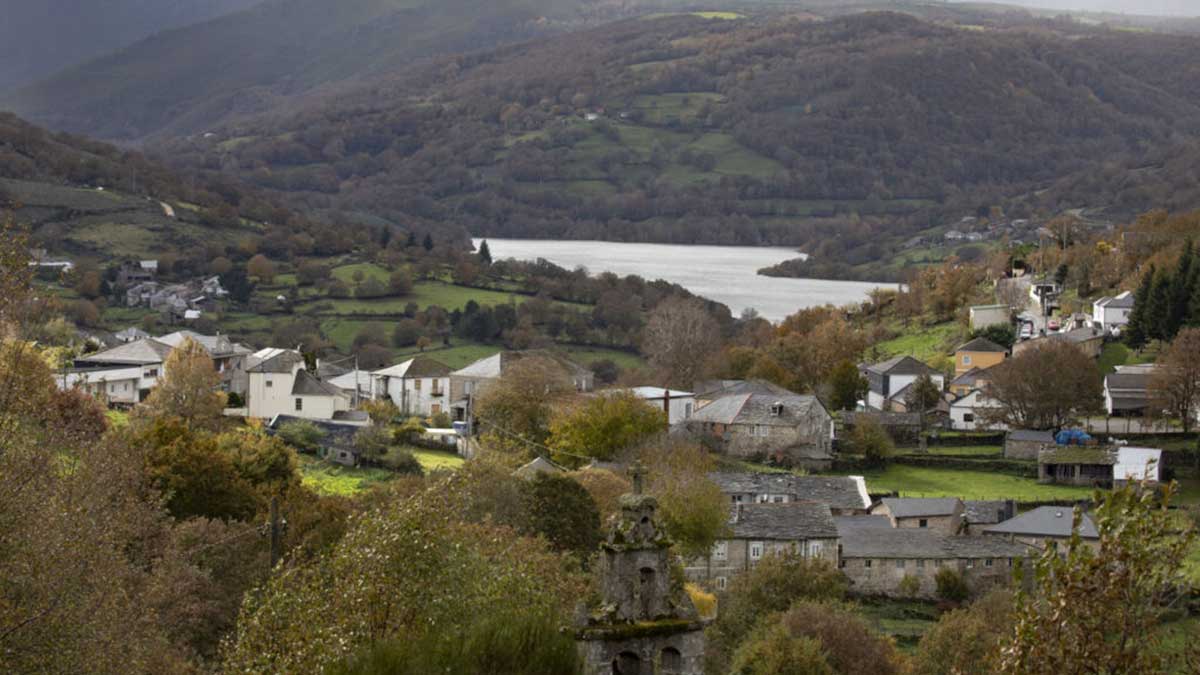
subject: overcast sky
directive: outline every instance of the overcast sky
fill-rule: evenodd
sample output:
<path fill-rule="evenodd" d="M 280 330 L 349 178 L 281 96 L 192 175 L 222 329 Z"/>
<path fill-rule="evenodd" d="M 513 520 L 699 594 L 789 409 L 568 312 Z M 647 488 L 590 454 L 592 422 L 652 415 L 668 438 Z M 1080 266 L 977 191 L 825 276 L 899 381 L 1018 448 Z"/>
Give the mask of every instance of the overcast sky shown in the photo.
<path fill-rule="evenodd" d="M 1133 14 L 1171 16 L 1200 16 L 1200 0 L 998 0 L 1004 3 L 1052 9 L 1120 12 Z"/>

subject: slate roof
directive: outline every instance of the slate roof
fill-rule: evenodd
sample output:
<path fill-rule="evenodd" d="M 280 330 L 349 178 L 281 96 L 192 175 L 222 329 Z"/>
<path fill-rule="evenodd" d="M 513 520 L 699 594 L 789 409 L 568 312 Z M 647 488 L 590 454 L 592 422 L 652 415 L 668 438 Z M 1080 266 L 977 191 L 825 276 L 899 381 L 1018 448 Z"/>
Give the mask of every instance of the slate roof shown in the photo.
<path fill-rule="evenodd" d="M 974 525 L 996 524 L 1004 520 L 1002 513 L 1006 513 L 1009 507 L 1008 503 L 1002 500 L 969 500 L 964 502 L 964 516 L 969 524 Z"/>
<path fill-rule="evenodd" d="M 1132 309 L 1135 304 L 1135 297 L 1131 291 L 1126 291 L 1114 297 L 1104 297 L 1096 301 L 1095 304 L 1106 308 L 1119 308 Z"/>
<path fill-rule="evenodd" d="M 326 448 L 333 447 L 352 450 L 354 446 L 353 442 L 354 436 L 362 425 L 347 424 L 324 420 L 314 420 L 288 415 L 281 414 L 273 418 L 267 426 L 270 431 L 275 432 L 290 422 L 302 422 L 312 424 L 322 431 L 323 435 L 321 445 Z"/>
<path fill-rule="evenodd" d="M 985 352 L 1006 353 L 1008 349 L 985 338 L 978 337 L 956 348 L 955 352 Z"/>
<path fill-rule="evenodd" d="M 292 390 L 290 395 L 297 396 L 343 396 L 343 391 L 334 385 L 320 380 L 305 370 L 302 369 L 297 371 Z"/>
<path fill-rule="evenodd" d="M 530 350 L 526 351 L 503 351 L 491 356 L 479 360 L 451 374 L 456 376 L 480 379 L 497 379 L 513 364 L 525 358 L 538 357 L 550 360 L 563 367 L 572 377 L 591 375 L 591 371 L 561 355 L 547 350 Z"/>
<path fill-rule="evenodd" d="M 887 507 L 893 518 L 929 517 L 953 515 L 961 501 L 956 498 L 884 498 L 881 503 Z"/>
<path fill-rule="evenodd" d="M 1152 374 L 1149 372 L 1140 371 L 1138 372 L 1116 372 L 1106 375 L 1104 382 L 1105 386 L 1110 390 L 1131 390 L 1144 392 L 1149 389 Z"/>
<path fill-rule="evenodd" d="M 431 378 L 448 376 L 452 371 L 450 367 L 434 359 L 423 356 L 418 356 L 401 363 L 372 372 L 377 376 L 408 378 Z"/>
<path fill-rule="evenodd" d="M 566 469 L 543 457 L 540 456 L 515 470 L 514 475 L 523 478 L 532 478 L 537 475 L 544 474 L 561 474 L 566 472 Z"/>
<path fill-rule="evenodd" d="M 248 352 L 245 348 L 232 342 L 226 336 L 220 335 L 211 336 L 200 334 L 187 329 L 159 337 L 158 340 L 173 347 L 177 347 L 186 339 L 190 338 L 199 344 L 212 356 L 218 357 Z"/>
<path fill-rule="evenodd" d="M 842 558 L 929 559 L 990 558 L 1021 558 L 1030 550 L 1027 546 L 1008 541 L 1004 538 L 969 535 L 948 535 L 931 529 L 909 528 L 892 528 L 886 516 L 844 516 L 834 518 L 841 540 Z"/>
<path fill-rule="evenodd" d="M 144 365 L 163 362 L 172 350 L 171 346 L 151 338 L 145 338 L 131 342 L 99 352 L 82 356 L 77 360 L 93 363 L 138 364 Z"/>
<path fill-rule="evenodd" d="M 794 540 L 838 537 L 838 530 L 828 505 L 813 502 L 798 501 L 786 503 L 740 504 L 735 506 L 732 515 L 730 525 L 734 539 Z"/>
<path fill-rule="evenodd" d="M 1038 462 L 1042 464 L 1057 465 L 1070 464 L 1093 465 L 1115 465 L 1117 461 L 1116 453 L 1103 448 L 1080 446 L 1061 446 L 1050 449 L 1038 451 Z"/>
<path fill-rule="evenodd" d="M 352 368 L 327 362 L 318 362 L 316 376 L 323 380 L 330 380 L 352 372 Z"/>
<path fill-rule="evenodd" d="M 716 472 L 709 474 L 709 478 L 727 495 L 740 494 L 788 494 L 799 500 L 825 504 L 834 509 L 845 510 L 865 510 L 871 506 L 864 479 L 860 476 L 803 476 L 781 473 L 776 474 L 752 472 Z"/>
<path fill-rule="evenodd" d="M 865 370 L 883 375 L 910 375 L 935 374 L 934 370 L 924 363 L 911 356 L 901 355 L 882 362 L 866 366 Z"/>
<path fill-rule="evenodd" d="M 986 371 L 980 368 L 976 367 L 965 372 L 952 380 L 950 384 L 952 386 L 956 385 L 965 386 L 973 386 L 981 374 Z"/>
<path fill-rule="evenodd" d="M 141 329 L 134 327 L 129 327 L 116 333 L 114 337 L 125 342 L 129 342 L 150 337 L 150 335 Z"/>
<path fill-rule="evenodd" d="M 1071 533 L 1073 514 L 1072 507 L 1054 506 L 1041 506 L 1001 523 L 984 528 L 985 532 L 991 533 L 1030 536 L 1069 537 Z M 1081 519 L 1080 536 L 1084 538 L 1097 539 L 1099 535 L 1092 518 L 1086 512 Z"/>
<path fill-rule="evenodd" d="M 724 424 L 742 424 L 781 425 L 792 426 L 805 417 L 816 407 L 828 414 L 815 396 L 791 394 L 784 395 L 766 394 L 742 394 L 722 396 L 695 411 L 690 421 Z M 771 409 L 777 404 L 783 404 L 782 414 L 776 415 Z"/>
<path fill-rule="evenodd" d="M 297 351 L 291 350 L 268 351 L 264 350 L 255 354 L 271 354 L 255 366 L 247 368 L 247 372 L 258 373 L 291 373 L 296 365 L 304 366 L 304 356 Z"/>
<path fill-rule="evenodd" d="M 712 380 L 697 383 L 695 396 L 699 399 L 709 400 L 732 395 L 755 394 L 774 396 L 778 397 L 796 395 L 795 393 L 782 387 L 763 380 Z"/>
<path fill-rule="evenodd" d="M 1041 431 L 1021 429 L 1017 430 L 1008 431 L 1007 440 L 1022 442 L 1037 442 L 1053 444 L 1055 440 L 1052 432 L 1048 431 Z"/>

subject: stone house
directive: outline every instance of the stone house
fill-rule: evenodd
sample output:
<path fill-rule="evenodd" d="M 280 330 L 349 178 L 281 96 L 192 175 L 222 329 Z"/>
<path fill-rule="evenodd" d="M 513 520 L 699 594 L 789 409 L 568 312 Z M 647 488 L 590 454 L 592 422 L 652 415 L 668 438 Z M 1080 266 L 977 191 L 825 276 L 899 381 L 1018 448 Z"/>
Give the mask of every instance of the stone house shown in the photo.
<path fill-rule="evenodd" d="M 1098 328 L 1085 327 L 1052 334 L 1023 341 L 1016 343 L 1013 348 L 1013 357 L 1017 356 L 1030 349 L 1035 349 L 1052 341 L 1064 341 L 1075 346 L 1092 358 L 1099 358 L 1103 348 L 1105 334 Z"/>
<path fill-rule="evenodd" d="M 837 565 L 838 530 L 829 507 L 815 502 L 792 501 L 781 503 L 758 503 L 736 504 L 732 506 L 729 524 L 729 536 L 717 541 L 709 555 L 685 562 L 685 572 L 689 579 L 706 583 L 717 590 L 724 590 L 732 577 L 755 566 L 766 557 L 772 555 L 795 555 L 828 560 L 833 565 Z"/>
<path fill-rule="evenodd" d="M 979 337 L 957 347 L 954 352 L 955 362 L 955 375 L 957 376 L 977 368 L 985 370 L 1001 363 L 1007 358 L 1008 349 L 985 338 Z"/>
<path fill-rule="evenodd" d="M 178 346 L 186 339 L 191 339 L 202 347 L 208 353 L 221 379 L 221 387 L 223 391 L 245 394 L 248 387 L 246 368 L 253 354 L 252 350 L 244 345 L 234 342 L 224 335 L 209 336 L 185 330 L 162 336 L 156 339 L 174 348 Z"/>
<path fill-rule="evenodd" d="M 355 434 L 367 423 L 332 420 L 314 420 L 283 414 L 274 417 L 266 426 L 271 433 L 277 433 L 282 427 L 291 422 L 305 421 L 314 425 L 323 434 L 319 443 L 318 455 L 332 462 L 346 466 L 358 466 L 360 459 L 360 454 L 354 444 Z"/>
<path fill-rule="evenodd" d="M 568 378 L 579 392 L 588 392 L 594 389 L 594 373 L 560 354 L 546 350 L 530 350 L 526 351 L 503 351 L 475 362 L 449 374 L 449 391 L 450 411 L 454 420 L 467 420 L 472 399 L 477 396 L 490 384 L 502 378 L 512 365 L 523 359 L 534 357 L 541 358 L 557 365 L 564 377 Z"/>
<path fill-rule="evenodd" d="M 847 431 L 852 430 L 860 421 L 865 419 L 873 421 L 883 428 L 896 443 L 916 443 L 921 429 L 921 415 L 917 413 L 867 410 L 865 411 L 845 411 L 841 413 L 842 424 Z"/>
<path fill-rule="evenodd" d="M 1116 453 L 1105 448 L 1084 446 L 1057 446 L 1038 451 L 1038 482 L 1086 486 L 1101 485 L 1111 485 L 1117 460 Z"/>
<path fill-rule="evenodd" d="M 1041 450 L 1055 446 L 1054 434 L 1049 431 L 1021 430 L 1010 430 L 1006 435 L 1004 447 L 1004 457 L 1007 459 L 1036 460 Z"/>
<path fill-rule="evenodd" d="M 776 462 L 818 470 L 830 468 L 833 458 L 834 420 L 816 396 L 791 394 L 781 395 L 746 393 L 724 395 L 701 406 L 683 426 L 685 430 L 706 445 L 723 454 L 744 459 L 772 459 Z"/>
<path fill-rule="evenodd" d="M 903 410 L 904 406 L 903 391 L 923 375 L 928 375 L 940 391 L 945 388 L 945 379 L 943 375 L 926 364 L 910 356 L 898 356 L 883 362 L 859 367 L 860 371 L 868 381 L 868 391 L 867 404 L 870 409 L 887 411 L 897 409 Z"/>
<path fill-rule="evenodd" d="M 1040 549 L 1050 542 L 1065 542 L 1072 536 L 1073 520 L 1073 511 L 1072 507 L 1056 506 L 1041 506 L 994 525 L 984 527 L 980 530 L 984 536 L 1001 538 Z M 1085 513 L 1081 515 L 1079 535 L 1086 542 L 1093 546 L 1098 546 L 1099 534 L 1094 522 L 1090 515 Z"/>
<path fill-rule="evenodd" d="M 901 529 L 930 529 L 949 535 L 958 534 L 964 527 L 964 517 L 965 507 L 963 502 L 956 498 L 885 498 L 870 509 L 870 514 L 887 517 L 892 528 Z"/>
<path fill-rule="evenodd" d="M 812 475 L 802 476 L 786 473 L 738 472 L 714 472 L 707 476 L 729 498 L 732 504 L 771 503 L 787 503 L 797 501 L 806 501 L 822 504 L 828 507 L 833 515 L 867 514 L 871 505 L 864 478 L 860 476 L 824 476 Z"/>
<path fill-rule="evenodd" d="M 1012 518 L 1016 515 L 1016 500 L 965 500 L 964 505 L 964 512 L 963 517 L 966 524 L 966 533 L 978 533 L 981 528 L 999 523 Z"/>
<path fill-rule="evenodd" d="M 973 594 L 979 595 L 992 587 L 1010 583 L 1015 561 L 1026 556 L 1030 549 L 1023 544 L 996 537 L 969 535 L 950 535 L 935 529 L 892 528 L 888 517 L 877 515 L 839 517 L 835 519 L 841 541 L 839 567 L 851 583 L 851 592 L 857 595 L 901 597 L 909 594 L 904 587 L 915 583 L 915 598 L 932 599 L 936 596 L 936 574 L 947 567 L 961 575 Z M 905 578 L 912 578 L 916 582 L 905 582 Z"/>
<path fill-rule="evenodd" d="M 388 398 L 406 415 L 417 415 L 426 417 L 449 411 L 450 382 L 451 368 L 430 357 L 420 356 L 371 373 L 372 391 L 374 398 Z"/>

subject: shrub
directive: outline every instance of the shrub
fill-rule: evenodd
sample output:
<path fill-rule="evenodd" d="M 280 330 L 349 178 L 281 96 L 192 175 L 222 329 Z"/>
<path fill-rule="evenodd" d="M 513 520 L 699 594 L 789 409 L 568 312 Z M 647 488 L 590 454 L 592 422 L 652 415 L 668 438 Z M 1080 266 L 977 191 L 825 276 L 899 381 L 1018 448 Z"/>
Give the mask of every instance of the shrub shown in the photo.
<path fill-rule="evenodd" d="M 353 441 L 354 446 L 364 459 L 371 461 L 381 461 L 391 447 L 391 436 L 385 428 L 377 425 L 370 425 L 360 429 L 355 433 Z"/>
<path fill-rule="evenodd" d="M 695 584 L 687 583 L 685 589 L 697 611 L 702 619 L 713 619 L 717 616 L 718 602 L 715 595 L 707 592 Z"/>
<path fill-rule="evenodd" d="M 227 395 L 227 400 L 226 405 L 231 408 L 238 408 L 243 407 L 245 403 L 241 395 L 236 392 L 229 392 Z"/>
<path fill-rule="evenodd" d="M 314 423 L 306 420 L 298 420 L 285 423 L 277 432 L 278 436 L 286 443 L 299 451 L 308 452 L 317 452 L 325 435 Z"/>
<path fill-rule="evenodd" d="M 902 579 L 898 585 L 898 589 L 903 598 L 913 598 L 919 595 L 921 588 L 921 584 L 919 578 L 913 575 L 906 574 Z"/>
<path fill-rule="evenodd" d="M 421 476 L 424 475 L 424 469 L 420 462 L 412 452 L 406 449 L 400 448 L 394 448 L 387 453 L 382 462 L 386 468 L 400 474 Z"/>
<path fill-rule="evenodd" d="M 730 672 L 746 675 L 835 675 L 826 658 L 819 641 L 805 637 L 795 637 L 789 634 L 785 627 L 777 623 L 769 623 L 756 632 L 739 647 L 733 657 Z"/>
<path fill-rule="evenodd" d="M 970 593 L 969 588 L 961 574 L 949 568 L 942 568 L 935 576 L 937 598 L 950 602 L 960 603 L 966 600 Z"/>

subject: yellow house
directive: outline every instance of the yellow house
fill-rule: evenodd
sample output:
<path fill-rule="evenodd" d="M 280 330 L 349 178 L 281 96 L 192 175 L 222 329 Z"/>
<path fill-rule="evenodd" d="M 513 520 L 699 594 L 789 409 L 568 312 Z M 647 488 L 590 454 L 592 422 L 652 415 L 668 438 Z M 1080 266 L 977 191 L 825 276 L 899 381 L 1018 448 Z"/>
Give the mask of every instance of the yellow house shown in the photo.
<path fill-rule="evenodd" d="M 972 340 L 958 347 L 955 351 L 955 375 L 959 376 L 973 369 L 987 369 L 1004 361 L 1007 357 L 1007 348 L 981 337 Z"/>

